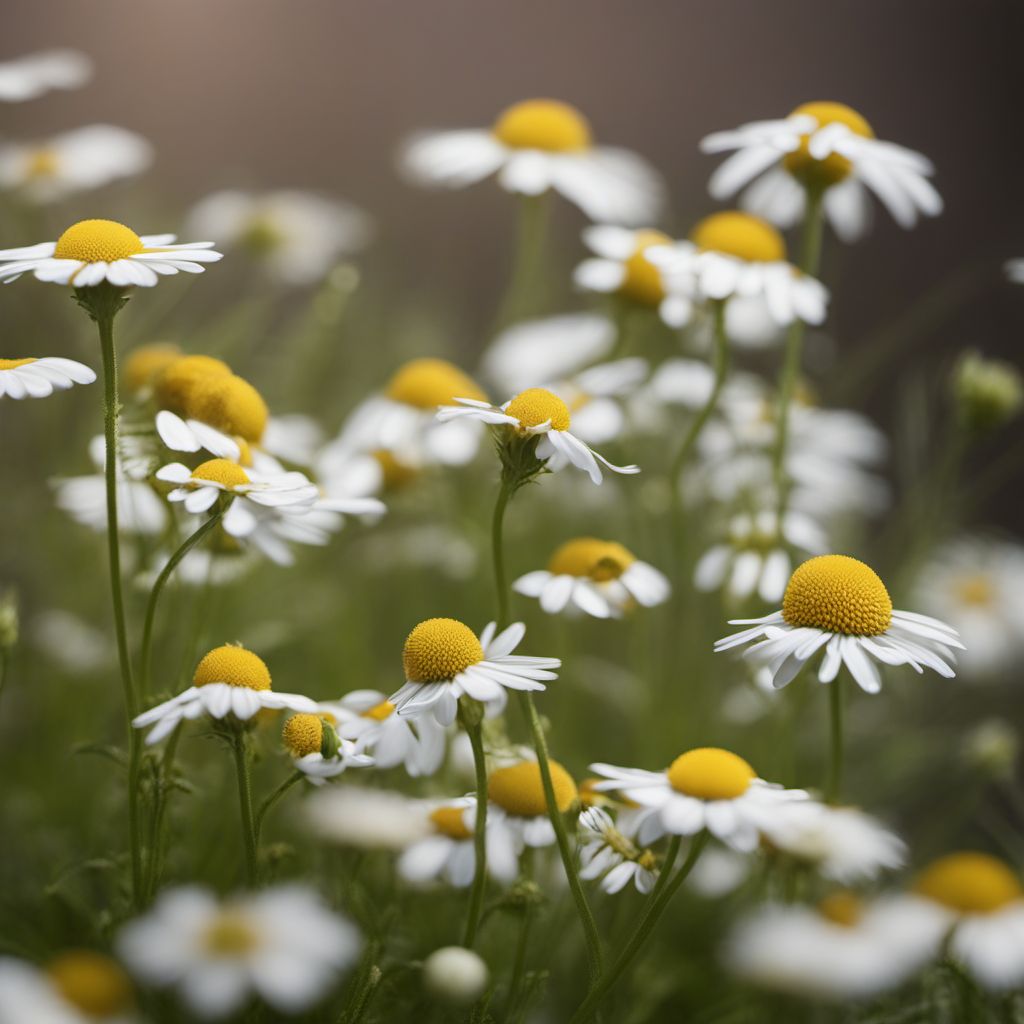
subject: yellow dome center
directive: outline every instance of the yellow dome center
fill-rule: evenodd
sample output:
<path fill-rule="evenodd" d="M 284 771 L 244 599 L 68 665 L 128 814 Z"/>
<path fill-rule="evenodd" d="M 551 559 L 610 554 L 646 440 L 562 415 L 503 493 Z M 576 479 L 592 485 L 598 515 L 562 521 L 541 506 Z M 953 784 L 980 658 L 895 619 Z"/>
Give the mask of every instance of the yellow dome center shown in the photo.
<path fill-rule="evenodd" d="M 994 604 L 995 596 L 995 589 L 990 577 L 982 573 L 977 573 L 964 576 L 957 580 L 954 587 L 956 597 L 964 604 L 975 607 L 989 607 Z"/>
<path fill-rule="evenodd" d="M 258 656 L 242 647 L 233 645 L 224 645 L 211 651 L 202 658 L 194 673 L 193 684 L 197 687 L 213 683 L 224 683 L 232 686 L 245 687 L 259 691 L 271 690 L 271 677 L 267 666 Z"/>
<path fill-rule="evenodd" d="M 474 832 L 465 825 L 465 807 L 444 806 L 434 809 L 429 816 L 432 823 L 439 833 L 455 840 L 464 840 L 472 838 Z"/>
<path fill-rule="evenodd" d="M 395 711 L 395 705 L 389 701 L 385 700 L 362 712 L 360 716 L 380 722 L 387 720 Z"/>
<path fill-rule="evenodd" d="M 803 135 L 800 140 L 799 148 L 783 157 L 783 165 L 787 171 L 807 186 L 822 189 L 827 188 L 847 178 L 852 169 L 852 164 L 845 156 L 831 152 L 823 161 L 812 158 L 809 151 L 810 135 Z M 835 123 L 843 124 L 855 134 L 865 138 L 874 138 L 873 130 L 864 117 L 850 107 L 840 103 L 825 101 L 818 101 L 803 104 L 795 109 L 790 116 L 799 115 L 810 115 L 818 121 L 818 131 L 827 125 Z"/>
<path fill-rule="evenodd" d="M 37 181 L 54 177 L 60 169 L 60 160 L 55 150 L 49 147 L 43 146 L 31 151 L 26 162 L 25 171 L 27 178 Z"/>
<path fill-rule="evenodd" d="M 434 618 L 419 623 L 407 637 L 403 650 L 403 661 L 406 677 L 409 681 L 419 683 L 437 682 L 450 680 L 467 668 L 484 660 L 484 653 L 478 638 L 470 628 L 457 620 L 449 618 Z"/>
<path fill-rule="evenodd" d="M 313 714 L 301 713 L 292 716 L 285 722 L 282 732 L 282 740 L 285 747 L 293 757 L 299 758 L 312 754 L 321 752 L 323 737 L 323 720 L 318 716 Z"/>
<path fill-rule="evenodd" d="M 584 537 L 568 541 L 556 550 L 549 561 L 548 569 L 552 574 L 586 577 L 598 582 L 617 579 L 636 558 L 620 543 Z"/>
<path fill-rule="evenodd" d="M 237 435 L 250 442 L 258 443 L 262 437 L 269 415 L 266 403 L 257 390 L 241 377 L 234 375 L 222 376 L 207 376 L 195 381 L 187 391 L 184 407 L 185 415 L 207 424 L 229 435 Z"/>
<path fill-rule="evenodd" d="M 177 412 L 184 412 L 190 394 L 199 381 L 209 377 L 229 377 L 232 373 L 230 367 L 221 360 L 206 355 L 189 355 L 172 361 L 156 378 L 156 396 L 158 403 L 162 408 Z"/>
<path fill-rule="evenodd" d="M 433 358 L 419 358 L 404 364 L 392 377 L 385 390 L 386 397 L 417 408 L 434 411 L 437 406 L 451 404 L 458 398 L 468 398 L 485 402 L 486 396 L 475 382 L 459 368 L 446 360 Z"/>
<path fill-rule="evenodd" d="M 226 459 L 216 458 L 202 463 L 192 471 L 192 478 L 200 480 L 215 482 L 229 489 L 250 482 L 250 478 L 238 464 Z"/>
<path fill-rule="evenodd" d="M 0 359 L 0 371 L 13 369 L 36 362 L 36 358 L 31 358 L 11 359 Z"/>
<path fill-rule="evenodd" d="M 240 911 L 226 910 L 211 922 L 202 936 L 202 945 L 207 952 L 218 957 L 242 957 L 259 947 L 261 943 L 260 935 L 253 923 Z"/>
<path fill-rule="evenodd" d="M 1022 899 L 1024 895 L 1019 878 L 1004 862 L 990 855 L 974 852 L 962 852 L 948 855 L 933 862 L 918 876 L 914 888 L 920 894 L 954 910 L 967 914 L 984 914 L 993 912 Z"/>
<path fill-rule="evenodd" d="M 779 231 L 765 220 L 742 211 L 724 211 L 705 218 L 694 227 L 690 235 L 691 241 L 703 250 L 724 253 L 749 262 L 774 262 L 786 259 L 786 244 Z"/>
<path fill-rule="evenodd" d="M 117 963 L 107 956 L 89 950 L 77 950 L 63 953 L 47 965 L 46 972 L 62 998 L 88 1016 L 99 1018 L 112 1017 L 127 1010 L 132 1002 L 132 989 L 129 981 Z"/>
<path fill-rule="evenodd" d="M 658 268 L 647 259 L 646 252 L 651 247 L 671 244 L 671 239 L 666 235 L 656 230 L 643 230 L 637 232 L 634 253 L 625 261 L 625 278 L 619 288 L 620 294 L 642 305 L 657 306 L 666 298 L 661 274 Z"/>
<path fill-rule="evenodd" d="M 830 894 L 820 901 L 817 908 L 820 914 L 832 923 L 845 927 L 852 927 L 859 923 L 863 915 L 864 906 L 858 895 L 844 889 Z"/>
<path fill-rule="evenodd" d="M 127 258 L 142 252 L 144 247 L 140 237 L 128 227 L 115 221 L 99 219 L 90 219 L 73 224 L 58 239 L 54 253 L 55 258 L 81 261 L 86 263 L 111 262 Z"/>
<path fill-rule="evenodd" d="M 671 786 L 680 793 L 703 800 L 733 800 L 745 793 L 756 774 L 750 765 L 736 754 L 720 748 L 699 748 L 688 751 L 676 758 L 666 772 Z"/>
<path fill-rule="evenodd" d="M 521 102 L 509 107 L 499 116 L 492 129 L 494 135 L 503 144 L 512 148 L 541 150 L 551 152 L 570 152 L 586 150 L 591 146 L 591 131 L 588 121 L 577 109 L 563 102 L 547 99 L 536 99 Z"/>
<path fill-rule="evenodd" d="M 569 429 L 571 419 L 569 409 L 563 400 L 548 390 L 541 388 L 530 388 L 516 395 L 505 410 L 508 415 L 516 418 L 524 428 L 535 427 L 550 421 L 551 429 L 565 431 Z"/>
<path fill-rule="evenodd" d="M 888 629 L 892 618 L 892 602 L 882 581 L 871 568 L 859 560 L 843 555 L 824 555 L 807 560 L 794 571 L 787 586 L 783 601 L 783 614 L 786 621 L 793 626 L 818 628 L 827 632 L 868 636 L 881 634 Z"/>
<path fill-rule="evenodd" d="M 400 489 L 414 480 L 418 474 L 416 467 L 408 465 L 395 457 L 394 453 L 385 449 L 376 449 L 371 454 L 379 465 L 382 472 L 383 485 L 386 490 Z"/>
<path fill-rule="evenodd" d="M 488 798 L 511 815 L 518 817 L 535 817 L 547 814 L 547 804 L 543 788 L 539 764 L 534 761 L 525 761 L 493 771 L 488 782 Z M 570 774 L 557 762 L 549 759 L 548 763 L 557 808 L 561 812 L 566 812 L 577 798 L 577 788 Z"/>
<path fill-rule="evenodd" d="M 137 392 L 150 385 L 174 363 L 182 358 L 179 346 L 169 343 L 156 343 L 139 347 L 129 354 L 123 368 L 123 378 L 128 391 Z"/>

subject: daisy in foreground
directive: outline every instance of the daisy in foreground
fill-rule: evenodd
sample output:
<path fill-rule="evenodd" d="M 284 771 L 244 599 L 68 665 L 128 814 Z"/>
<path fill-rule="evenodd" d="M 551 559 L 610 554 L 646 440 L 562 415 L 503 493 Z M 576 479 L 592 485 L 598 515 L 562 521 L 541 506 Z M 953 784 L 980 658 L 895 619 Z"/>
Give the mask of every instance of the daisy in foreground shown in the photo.
<path fill-rule="evenodd" d="M 524 596 L 539 598 L 542 609 L 549 614 L 556 614 L 571 606 L 597 618 L 618 618 L 634 606 L 652 607 L 668 599 L 672 589 L 668 579 L 654 567 L 638 560 L 627 548 L 616 542 L 586 537 L 568 541 L 555 551 L 546 570 L 534 570 L 513 582 L 513 589 Z"/>
<path fill-rule="evenodd" d="M 803 790 L 792 790 L 761 780 L 745 760 L 730 751 L 718 748 L 697 748 L 682 754 L 664 771 L 654 772 L 599 763 L 590 768 L 606 780 L 596 784 L 596 790 L 617 792 L 643 809 L 637 816 L 637 840 L 645 845 L 665 834 L 693 836 L 705 829 L 722 842 L 741 852 L 750 852 L 757 848 L 762 832 L 770 825 L 781 826 L 794 809 L 810 799 Z"/>
<path fill-rule="evenodd" d="M 211 651 L 202 658 L 195 671 L 192 685 L 177 696 L 142 713 L 133 720 L 133 727 L 141 729 L 154 726 L 145 740 L 148 745 L 155 744 L 168 735 L 184 720 L 193 720 L 203 715 L 219 720 L 229 718 L 246 723 L 261 709 L 279 710 L 285 708 L 293 711 L 317 715 L 318 705 L 306 696 L 272 691 L 271 676 L 265 663 L 256 655 L 240 646 L 224 645 Z"/>
<path fill-rule="evenodd" d="M 875 662 L 893 666 L 908 664 L 920 674 L 925 666 L 950 679 L 954 676 L 952 648 L 963 648 L 956 631 L 941 621 L 917 613 L 895 610 L 884 584 L 869 566 L 847 555 L 824 555 L 809 559 L 796 569 L 787 585 L 781 609 L 759 619 L 731 620 L 731 624 L 751 627 L 716 641 L 715 652 L 753 643 L 744 654 L 756 664 L 769 669 L 775 688 L 787 685 L 811 658 L 825 649 L 818 674 L 819 682 L 832 683 L 844 663 L 859 686 L 868 693 L 878 693 L 882 684 Z"/>
<path fill-rule="evenodd" d="M 105 281 L 119 287 L 155 285 L 161 276 L 173 275 L 179 272 L 202 273 L 204 264 L 219 261 L 223 255 L 212 250 L 213 242 L 174 244 L 175 236 L 170 234 L 141 236 L 125 225 L 110 220 L 92 219 L 79 222 L 66 229 L 57 241 L 0 251 L 0 282 L 8 283 L 29 272 L 42 281 L 80 288 L 96 286 Z"/>
<path fill-rule="evenodd" d="M 190 1011 L 205 1018 L 223 1017 L 240 1009 L 255 994 L 280 1013 L 294 1014 L 313 1006 L 336 984 L 342 973 L 356 961 L 361 943 L 356 927 L 327 907 L 315 892 L 301 885 L 284 885 L 220 902 L 213 893 L 194 886 L 164 892 L 148 914 L 127 924 L 118 935 L 118 951 L 133 973 L 152 986 L 175 989 Z"/>
<path fill-rule="evenodd" d="M 873 192 L 902 228 L 914 227 L 919 215 L 935 216 L 942 212 L 943 202 L 929 180 L 934 168 L 925 156 L 898 145 L 876 139 L 871 126 L 861 114 L 844 104 L 833 102 L 809 102 L 798 107 L 785 119 L 748 123 L 734 130 L 713 133 L 702 140 L 701 147 L 705 153 L 735 152 L 713 173 L 708 186 L 712 196 L 723 201 L 747 185 L 741 204 L 785 228 L 793 225 L 803 217 L 808 189 L 824 194 L 824 210 L 840 238 L 851 242 L 864 234 L 870 219 L 868 192 Z"/>
<path fill-rule="evenodd" d="M 400 157 L 403 168 L 413 183 L 425 186 L 460 188 L 476 183 L 497 172 L 500 186 L 509 192 L 535 197 L 554 189 L 596 221 L 639 225 L 655 221 L 664 201 L 664 186 L 658 174 L 640 157 L 624 149 L 594 146 L 589 121 L 574 107 L 550 98 L 521 101 L 502 112 L 491 128 L 422 133 L 409 140 Z"/>
<path fill-rule="evenodd" d="M 28 397 L 35 398 L 49 397 L 55 390 L 67 390 L 75 384 L 90 384 L 96 380 L 95 372 L 83 364 L 69 359 L 58 357 L 0 359 L 0 396 L 18 400 Z"/>
<path fill-rule="evenodd" d="M 534 451 L 537 460 L 553 470 L 570 463 L 586 472 L 596 485 L 603 481 L 601 465 L 617 473 L 629 475 L 640 472 L 639 466 L 631 465 L 620 467 L 611 463 L 569 432 L 571 418 L 569 408 L 561 398 L 544 388 L 530 388 L 521 392 L 499 408 L 479 400 L 462 397 L 456 399 L 458 406 L 445 405 L 440 408 L 437 415 L 442 422 L 463 418 L 477 419 L 494 426 L 507 426 L 521 440 L 539 439 Z"/>
<path fill-rule="evenodd" d="M 407 637 L 402 651 L 406 683 L 389 698 L 399 715 L 419 716 L 430 711 L 440 724 L 447 726 L 454 722 L 460 697 L 464 695 L 487 705 L 490 713 L 499 713 L 507 703 L 507 689 L 526 691 L 545 690 L 544 681 L 556 679 L 560 659 L 515 656 L 511 653 L 525 636 L 525 625 L 516 622 L 495 636 L 495 623 L 489 623 L 479 637 L 466 625 L 451 618 L 434 618 L 419 623 Z"/>

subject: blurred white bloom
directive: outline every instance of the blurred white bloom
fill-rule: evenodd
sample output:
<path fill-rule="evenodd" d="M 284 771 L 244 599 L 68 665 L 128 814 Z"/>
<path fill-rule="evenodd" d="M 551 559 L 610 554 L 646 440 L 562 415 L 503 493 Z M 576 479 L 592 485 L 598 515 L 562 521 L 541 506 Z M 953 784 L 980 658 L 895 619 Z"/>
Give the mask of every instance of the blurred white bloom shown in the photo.
<path fill-rule="evenodd" d="M 621 437 L 626 430 L 627 422 L 624 405 L 648 374 L 649 366 L 645 359 L 633 357 L 597 364 L 570 377 L 549 383 L 549 390 L 562 399 L 571 411 L 574 434 L 588 444 L 603 444 Z M 549 468 L 557 468 L 559 460 L 552 458 L 549 462 Z"/>
<path fill-rule="evenodd" d="M 220 902 L 213 893 L 193 886 L 164 891 L 149 914 L 128 923 L 118 934 L 118 950 L 132 971 L 145 982 L 158 988 L 173 988 L 192 1012 L 207 1019 L 226 1016 L 241 1008 L 253 993 L 280 1013 L 293 1014 L 313 1006 L 336 985 L 343 971 L 355 962 L 362 942 L 354 926 L 330 909 L 314 891 L 301 885 L 281 885 L 256 893 L 242 895 Z"/>
<path fill-rule="evenodd" d="M 31 622 L 32 638 L 34 645 L 68 672 L 75 674 L 87 674 L 109 667 L 113 662 L 113 653 L 110 648 L 109 637 L 74 614 L 60 609 L 53 609 L 37 614 Z"/>
<path fill-rule="evenodd" d="M 981 722 L 968 731 L 963 741 L 962 750 L 964 759 L 970 767 L 997 778 L 1010 779 L 1014 777 L 1016 764 L 1020 751 L 1020 738 L 1017 730 L 1012 723 L 1004 719 L 992 718 Z"/>
<path fill-rule="evenodd" d="M 536 758 L 528 758 L 503 764 L 492 769 L 488 778 L 488 826 L 493 821 L 496 842 L 504 843 L 507 848 L 506 854 L 517 856 L 526 847 L 535 848 L 551 846 L 556 840 L 542 781 L 540 766 Z M 557 811 L 563 814 L 578 802 L 578 791 L 574 780 L 562 765 L 549 759 L 548 764 Z"/>
<path fill-rule="evenodd" d="M 615 822 L 603 808 L 594 806 L 585 809 L 579 817 L 580 878 L 587 880 L 599 879 L 603 891 L 610 894 L 619 893 L 631 880 L 639 893 L 650 893 L 657 879 L 656 861 L 652 853 L 637 846 L 627 827 L 621 820 Z"/>
<path fill-rule="evenodd" d="M 1024 259 L 1017 258 L 1007 261 L 1004 265 L 1004 269 L 1008 279 L 1015 283 L 1024 284 Z"/>
<path fill-rule="evenodd" d="M 474 1002 L 484 994 L 489 982 L 489 972 L 486 965 L 479 955 L 471 950 L 461 947 L 450 946 L 436 950 L 427 957 L 423 965 L 424 985 L 429 992 L 440 999 L 459 1005 L 467 1005 Z"/>
<path fill-rule="evenodd" d="M 56 89 L 72 89 L 81 86 L 92 76 L 92 61 L 84 54 L 66 48 L 39 52 L 0 64 L 0 102 L 17 102 L 30 100 Z"/>
<path fill-rule="evenodd" d="M 304 805 L 303 811 L 308 827 L 323 839 L 342 845 L 361 849 L 400 851 L 431 833 L 431 829 L 421 801 L 414 800 L 396 791 L 346 785 L 326 788 L 311 795 Z"/>
<path fill-rule="evenodd" d="M 216 537 L 207 543 L 213 547 L 198 546 L 191 549 L 179 562 L 174 571 L 174 578 L 177 583 L 197 587 L 226 585 L 239 580 L 255 567 L 259 560 L 255 551 L 245 549 L 229 542 L 219 543 L 224 538 Z M 148 592 L 172 556 L 172 552 L 164 550 L 155 552 L 147 569 L 136 576 L 135 583 L 139 589 Z"/>
<path fill-rule="evenodd" d="M 367 539 L 363 552 L 368 562 L 382 572 L 397 569 L 417 568 L 435 571 L 455 580 L 467 580 L 473 577 L 479 560 L 477 549 L 464 533 L 441 524 L 425 524 L 410 526 Z"/>
<path fill-rule="evenodd" d="M 720 898 L 736 890 L 751 874 L 751 858 L 727 847 L 714 846 L 706 848 L 692 868 L 686 882 L 687 887 L 707 899 L 715 899 Z"/>
<path fill-rule="evenodd" d="M 643 159 L 627 150 L 593 145 L 590 125 L 579 111 L 565 103 L 547 99 L 521 101 L 502 112 L 491 128 L 419 133 L 403 147 L 401 167 L 412 182 L 425 186 L 462 188 L 497 173 L 500 186 L 507 191 L 533 197 L 554 190 L 583 210 L 593 220 L 604 223 L 637 225 L 655 222 L 664 202 L 664 186 L 659 176 Z"/>
<path fill-rule="evenodd" d="M 67 390 L 74 384 L 91 384 L 97 379 L 95 372 L 83 364 L 69 359 L 58 357 L 29 357 L 10 359 L 0 358 L 0 398 L 5 396 L 15 400 L 48 397 L 56 390 Z"/>
<path fill-rule="evenodd" d="M 261 448 L 269 454 L 303 466 L 312 466 L 323 443 L 323 432 L 318 423 L 309 416 L 302 414 L 287 414 L 279 416 L 271 416 L 268 420 L 260 444 Z"/>

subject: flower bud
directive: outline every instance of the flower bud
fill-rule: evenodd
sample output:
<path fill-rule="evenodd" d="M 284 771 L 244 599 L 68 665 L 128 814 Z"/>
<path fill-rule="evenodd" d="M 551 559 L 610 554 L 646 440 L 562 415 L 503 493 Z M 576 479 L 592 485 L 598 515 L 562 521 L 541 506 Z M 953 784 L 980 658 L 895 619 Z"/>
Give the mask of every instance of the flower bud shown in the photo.
<path fill-rule="evenodd" d="M 978 351 L 968 351 L 960 359 L 953 373 L 953 390 L 961 421 L 967 430 L 980 434 L 991 432 L 1009 422 L 1020 410 L 1024 402 L 1024 382 L 1018 369 L 1009 362 L 985 358 Z"/>
<path fill-rule="evenodd" d="M 1017 733 L 1010 723 L 1003 719 L 994 718 L 981 722 L 970 731 L 965 738 L 962 749 L 965 761 L 971 766 L 993 778 L 1005 778 L 1012 777 L 1019 752 L 1020 743 Z"/>
<path fill-rule="evenodd" d="M 487 965 L 474 951 L 461 947 L 451 946 L 438 949 L 427 958 L 423 965 L 423 978 L 425 987 L 430 994 L 446 1002 L 462 1005 L 472 1003 L 484 993 L 490 980 Z"/>
<path fill-rule="evenodd" d="M 8 651 L 15 647 L 18 641 L 19 633 L 19 621 L 17 599 L 14 590 L 9 590 L 0 596 L 0 651 Z"/>

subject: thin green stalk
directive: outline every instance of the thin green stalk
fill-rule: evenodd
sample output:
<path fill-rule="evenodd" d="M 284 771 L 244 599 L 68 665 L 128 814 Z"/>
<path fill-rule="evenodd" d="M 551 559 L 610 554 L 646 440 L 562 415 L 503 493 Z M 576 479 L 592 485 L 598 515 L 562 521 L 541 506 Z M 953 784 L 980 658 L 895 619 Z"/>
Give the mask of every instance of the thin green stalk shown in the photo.
<path fill-rule="evenodd" d="M 506 507 L 512 494 L 512 488 L 503 480 L 494 510 L 492 524 L 492 548 L 493 568 L 497 599 L 497 623 L 499 630 L 508 623 L 508 593 L 504 557 L 503 530 Z"/>
<path fill-rule="evenodd" d="M 549 205 L 547 195 L 521 196 L 515 260 L 507 289 L 499 307 L 495 331 L 501 330 L 517 320 L 537 312 L 539 303 L 531 302 L 541 279 L 542 256 L 547 234 L 548 213 Z"/>
<path fill-rule="evenodd" d="M 591 991 L 570 1020 L 570 1024 L 580 1024 L 592 1018 L 609 991 L 629 966 L 644 945 L 668 904 L 688 876 L 708 841 L 710 835 L 705 831 L 695 837 L 685 860 L 678 872 L 668 881 L 669 872 L 678 852 L 680 841 L 679 836 L 673 837 L 658 883 L 648 899 L 645 911 L 635 931 L 615 962 Z"/>
<path fill-rule="evenodd" d="M 517 1020 L 517 1012 L 521 999 L 521 990 L 525 972 L 525 965 L 531 927 L 534 915 L 534 904 L 528 901 L 523 908 L 509 989 L 507 1015 L 510 1020 Z M 528 881 L 532 881 L 533 871 L 532 848 L 527 848 L 523 855 L 523 875 Z"/>
<path fill-rule="evenodd" d="M 842 676 L 838 675 L 829 685 L 830 725 L 831 747 L 829 771 L 825 792 L 827 802 L 835 804 L 839 800 L 842 782 L 843 758 L 843 707 Z"/>
<path fill-rule="evenodd" d="M 160 768 L 160 789 L 158 793 L 156 807 L 153 813 L 153 826 L 143 894 L 147 903 L 151 901 L 157 888 L 163 853 L 162 835 L 168 801 L 168 789 L 178 744 L 181 734 L 181 724 L 172 733 L 165 747 Z"/>
<path fill-rule="evenodd" d="M 304 778 L 304 773 L 297 770 L 288 777 L 263 800 L 256 814 L 254 826 L 255 842 L 258 848 L 264 820 L 267 814 L 290 789 Z"/>
<path fill-rule="evenodd" d="M 251 886 L 255 884 L 257 879 L 257 842 L 252 805 L 251 785 L 249 771 L 246 732 L 237 729 L 232 736 L 232 740 L 238 785 L 242 835 L 245 849 L 246 873 L 247 883 Z"/>
<path fill-rule="evenodd" d="M 2 694 L 6 681 L 9 662 L 9 656 L 6 649 L 0 649 L 0 694 Z"/>
<path fill-rule="evenodd" d="M 470 721 L 470 715 L 463 716 L 460 707 L 460 715 L 471 744 L 474 760 L 477 799 L 474 832 L 474 849 L 475 865 L 463 945 L 467 948 L 473 949 L 478 933 L 487 877 L 486 832 L 487 804 L 487 772 L 480 720 Z"/>

